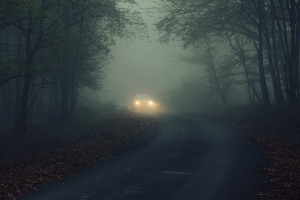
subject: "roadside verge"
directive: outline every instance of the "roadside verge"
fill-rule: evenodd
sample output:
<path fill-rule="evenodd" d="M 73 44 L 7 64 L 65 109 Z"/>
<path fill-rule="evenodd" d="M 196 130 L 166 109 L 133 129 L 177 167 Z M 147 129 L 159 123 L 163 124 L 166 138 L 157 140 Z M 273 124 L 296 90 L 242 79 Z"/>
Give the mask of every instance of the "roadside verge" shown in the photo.
<path fill-rule="evenodd" d="M 56 149 L 55 151 L 42 153 L 33 157 L 27 157 L 7 159 L 1 163 L 0 180 L 0 198 L 6 198 L 13 200 L 20 198 L 23 195 L 27 195 L 29 189 L 35 190 L 35 186 L 41 185 L 45 182 L 55 179 L 61 179 L 62 181 L 75 172 L 87 165 L 106 158 L 111 152 L 118 153 L 118 148 L 120 153 L 136 148 L 144 144 L 150 140 L 155 136 L 155 132 L 156 122 L 152 116 L 140 115 L 128 112 L 118 116 L 107 119 L 107 123 L 110 123 L 111 130 L 107 128 L 103 129 L 94 130 L 80 140 L 68 146 Z"/>

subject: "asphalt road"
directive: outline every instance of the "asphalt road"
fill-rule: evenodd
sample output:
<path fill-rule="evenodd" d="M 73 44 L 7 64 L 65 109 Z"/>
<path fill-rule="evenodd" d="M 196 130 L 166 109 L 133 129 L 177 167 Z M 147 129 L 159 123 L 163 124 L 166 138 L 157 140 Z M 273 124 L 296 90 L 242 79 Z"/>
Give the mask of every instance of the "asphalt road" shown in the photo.
<path fill-rule="evenodd" d="M 267 160 L 261 152 L 261 147 L 253 141 L 244 133 L 219 122 L 199 117 L 184 115 L 174 115 L 168 114 L 159 118 L 159 127 L 155 130 L 156 136 L 145 141 L 139 140 L 129 148 L 115 153 L 114 157 L 87 166 L 64 181 L 58 180 L 53 180 L 47 183 L 42 187 L 38 187 L 36 193 L 23 197 L 24 200 L 121 200 L 194 200 L 230 200 L 257 199 L 256 194 L 263 190 L 262 181 L 266 178 L 258 173 L 257 167 L 265 164 Z"/>

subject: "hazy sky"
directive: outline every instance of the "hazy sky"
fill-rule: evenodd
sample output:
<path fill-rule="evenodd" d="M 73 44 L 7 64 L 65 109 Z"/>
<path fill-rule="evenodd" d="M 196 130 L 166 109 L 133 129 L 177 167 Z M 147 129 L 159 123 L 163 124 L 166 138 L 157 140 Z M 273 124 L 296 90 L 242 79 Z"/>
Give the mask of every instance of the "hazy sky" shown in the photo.
<path fill-rule="evenodd" d="M 182 76 L 188 76 L 191 72 L 192 66 L 188 64 L 174 62 L 177 54 L 188 55 L 189 51 L 181 49 L 179 41 L 168 44 L 161 45 L 157 40 L 159 36 L 159 32 L 155 30 L 153 17 L 148 16 L 145 12 L 142 16 L 147 24 L 149 31 L 150 43 L 145 40 L 141 40 L 137 39 L 130 43 L 127 42 L 121 39 L 117 39 L 116 44 L 112 49 L 112 53 L 115 57 L 115 61 L 112 60 L 110 64 L 106 67 L 109 71 L 106 78 L 103 82 L 104 86 L 102 91 L 109 91 L 96 94 L 106 101 L 114 100 L 122 106 L 128 104 L 129 99 L 137 93 L 143 92 L 148 94 L 159 100 L 160 95 L 164 95 L 165 91 L 179 84 Z M 140 2 L 140 7 L 151 7 L 155 5 L 148 1 Z"/>

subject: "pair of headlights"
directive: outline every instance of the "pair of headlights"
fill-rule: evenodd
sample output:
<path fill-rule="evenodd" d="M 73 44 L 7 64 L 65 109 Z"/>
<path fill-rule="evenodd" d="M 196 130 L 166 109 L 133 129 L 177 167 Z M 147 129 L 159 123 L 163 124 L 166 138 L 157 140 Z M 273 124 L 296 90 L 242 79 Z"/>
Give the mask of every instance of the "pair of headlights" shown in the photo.
<path fill-rule="evenodd" d="M 147 102 L 151 105 L 154 103 L 151 101 Z M 137 104 L 137 105 L 141 103 L 138 101 L 136 101 L 135 104 Z"/>

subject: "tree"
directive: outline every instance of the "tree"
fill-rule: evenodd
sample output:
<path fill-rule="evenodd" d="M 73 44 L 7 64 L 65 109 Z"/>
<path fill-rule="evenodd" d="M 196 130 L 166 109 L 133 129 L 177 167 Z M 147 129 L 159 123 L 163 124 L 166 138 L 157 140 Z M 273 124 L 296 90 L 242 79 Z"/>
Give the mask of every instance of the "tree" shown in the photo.
<path fill-rule="evenodd" d="M 207 34 L 213 37 L 229 38 L 226 36 L 238 35 L 243 38 L 252 40 L 254 49 L 257 51 L 259 77 L 261 93 L 264 104 L 268 105 L 270 102 L 266 76 L 270 75 L 272 82 L 273 93 L 275 97 L 275 101 L 278 105 L 283 102 L 284 98 L 281 86 L 282 76 L 285 84 L 287 97 L 292 105 L 297 105 L 299 93 L 299 82 L 298 78 L 299 74 L 299 56 L 300 14 L 299 8 L 300 2 L 295 0 L 289 1 L 259 0 L 255 1 L 249 0 L 245 0 L 207 1 L 203 0 L 199 1 L 191 0 L 184 1 L 174 0 L 162 0 L 164 7 L 163 9 L 167 14 L 156 23 L 156 27 L 162 34 L 159 41 L 166 43 L 177 38 L 184 42 L 183 47 L 193 46 L 197 42 L 204 38 Z M 276 50 L 283 50 L 285 57 L 285 65 L 282 71 L 280 66 Z M 236 44 L 232 43 L 230 46 L 234 49 L 235 54 L 239 57 L 242 63 L 243 56 L 241 52 L 237 52 Z M 250 89 L 251 83 L 246 73 L 246 77 L 248 84 L 248 94 L 250 99 Z M 244 64 L 242 64 L 245 74 L 247 71 Z M 265 55 L 267 55 L 267 62 L 264 63 Z M 276 47 L 280 41 L 281 47 Z M 242 47 L 237 51 L 243 51 Z M 239 42 L 236 39 L 235 43 Z M 297 22 L 297 29 L 295 25 Z"/>
<path fill-rule="evenodd" d="M 62 122 L 72 118 L 75 110 L 78 93 L 78 89 L 86 86 L 95 89 L 99 89 L 100 80 L 104 77 L 102 69 L 110 58 L 110 46 L 114 44 L 113 36 L 117 35 L 121 37 L 125 37 L 132 38 L 138 34 L 142 38 L 142 32 L 146 31 L 145 26 L 140 17 L 138 12 L 132 12 L 128 9 L 117 8 L 118 0 L 99 1 L 93 0 L 75 0 L 71 1 L 67 0 L 40 1 L 34 0 L 23 1 L 15 0 L 10 5 L 8 0 L 0 2 L 2 12 L 0 16 L 0 27 L 18 33 L 22 33 L 23 37 L 17 39 L 19 44 L 13 44 L 18 49 L 18 54 L 13 58 L 14 64 L 12 65 L 7 62 L 0 62 L 0 87 L 4 88 L 4 85 L 10 84 L 13 79 L 16 79 L 15 111 L 15 115 L 19 115 L 15 127 L 15 132 L 26 132 L 29 111 L 36 112 L 33 108 L 34 100 L 39 108 L 43 107 L 43 104 L 49 104 L 49 107 L 55 107 L 54 112 L 58 107 L 62 108 L 61 115 Z M 48 87 L 50 94 L 50 100 L 42 100 L 49 93 L 44 89 Z M 133 4 L 135 2 L 131 0 L 121 1 Z M 52 109 L 49 109 L 49 116 L 53 116 Z M 11 44 L 0 43 L 0 47 Z M 136 29 L 129 29 L 129 23 L 131 27 Z M 0 29 L 0 34 L 3 30 L 4 29 Z"/>
<path fill-rule="evenodd" d="M 263 21 L 264 21 L 262 13 L 263 13 L 262 7 L 264 6 L 264 0 L 258 0 L 257 4 L 258 10 L 257 8 L 258 20 L 258 29 L 259 35 L 258 39 L 259 45 L 258 52 L 259 68 L 260 80 L 260 84 L 262 96 L 263 103 L 266 105 L 270 104 L 269 94 L 268 91 L 265 78 L 265 74 L 263 62 Z"/>
<path fill-rule="evenodd" d="M 169 3 L 174 7 L 166 9 L 169 14 L 156 24 L 157 29 L 164 33 L 160 39 L 161 42 L 168 42 L 176 37 L 181 39 L 184 43 L 183 47 L 186 48 L 191 45 L 193 45 L 199 41 L 203 41 L 203 45 L 207 46 L 206 40 L 206 36 L 209 35 L 213 38 L 221 38 L 227 35 L 223 33 L 231 32 L 239 35 L 248 34 L 242 31 L 241 27 L 235 25 L 241 21 L 240 17 L 233 18 L 231 13 L 236 13 L 236 11 L 240 11 L 240 6 L 235 5 L 232 1 L 194 1 L 192 0 L 183 2 L 174 0 L 165 1 Z M 251 84 L 249 78 L 246 78 L 249 86 Z M 221 95 L 224 103 L 227 104 L 223 95 Z M 240 59 L 243 59 L 244 53 L 240 54 L 241 55 Z M 247 70 L 245 70 L 246 77 L 248 77 Z M 238 51 L 243 51 L 240 47 Z M 245 59 L 243 65 L 245 69 Z M 248 91 L 250 94 L 250 87 Z"/>
<path fill-rule="evenodd" d="M 225 107 L 229 106 L 228 105 L 228 103 L 223 92 L 221 91 L 221 87 L 219 81 L 219 77 L 218 79 L 217 74 L 214 60 L 213 55 L 216 52 L 213 52 L 209 39 L 207 35 L 203 36 L 205 37 L 206 49 L 206 56 L 208 60 L 209 71 L 211 75 L 214 85 Z"/>

